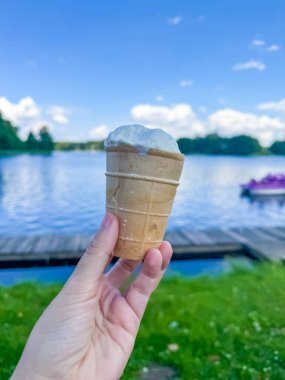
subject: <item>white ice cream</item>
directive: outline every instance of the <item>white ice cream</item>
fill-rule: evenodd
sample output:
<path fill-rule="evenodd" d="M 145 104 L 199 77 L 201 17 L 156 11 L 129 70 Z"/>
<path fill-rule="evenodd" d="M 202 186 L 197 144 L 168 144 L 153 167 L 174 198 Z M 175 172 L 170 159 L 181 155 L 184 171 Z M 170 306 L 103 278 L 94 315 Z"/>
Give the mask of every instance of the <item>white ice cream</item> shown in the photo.
<path fill-rule="evenodd" d="M 141 125 L 125 125 L 119 127 L 110 133 L 105 142 L 105 148 L 115 146 L 126 145 L 131 146 L 136 148 L 139 153 L 146 153 L 150 149 L 164 150 L 165 151 L 175 153 L 180 153 L 176 140 L 171 136 L 162 130 L 160 129 L 149 129 Z"/>

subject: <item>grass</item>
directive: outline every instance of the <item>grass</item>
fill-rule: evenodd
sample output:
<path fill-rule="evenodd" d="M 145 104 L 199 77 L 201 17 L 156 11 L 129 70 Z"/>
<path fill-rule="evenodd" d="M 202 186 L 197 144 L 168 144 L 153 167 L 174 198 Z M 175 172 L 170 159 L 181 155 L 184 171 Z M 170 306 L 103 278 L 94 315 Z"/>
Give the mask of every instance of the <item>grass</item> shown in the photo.
<path fill-rule="evenodd" d="M 213 278 L 199 277 L 194 279 L 174 278 L 164 280 L 152 298 L 141 327 L 133 354 L 123 377 L 124 380 L 134 380 L 142 369 L 154 363 L 173 367 L 177 369 L 178 379 L 193 380 L 215 380 L 219 379 L 232 380 L 248 379 L 253 380 L 278 380 L 285 379 L 285 274 L 283 265 L 259 264 L 253 270 L 237 269 L 233 272 Z M 60 289 L 58 285 L 48 286 L 33 284 L 22 284 L 7 288 L 0 288 L 0 380 L 8 379 L 19 357 L 29 332 L 44 308 Z"/>

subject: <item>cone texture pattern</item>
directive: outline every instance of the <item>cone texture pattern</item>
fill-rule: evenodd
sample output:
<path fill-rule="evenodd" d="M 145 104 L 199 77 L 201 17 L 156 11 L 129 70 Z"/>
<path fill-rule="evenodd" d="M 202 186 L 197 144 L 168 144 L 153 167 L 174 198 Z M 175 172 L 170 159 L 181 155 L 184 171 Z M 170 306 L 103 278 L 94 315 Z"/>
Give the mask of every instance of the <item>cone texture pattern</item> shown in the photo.
<path fill-rule="evenodd" d="M 119 220 L 119 237 L 114 250 L 114 255 L 119 257 L 137 260 L 142 259 L 149 248 L 158 248 L 163 238 L 169 214 L 170 214 L 182 170 L 184 159 L 183 154 L 178 154 L 155 150 L 151 150 L 145 155 L 138 154 L 132 147 L 119 146 L 107 148 L 106 195 L 106 210 L 116 215 Z"/>

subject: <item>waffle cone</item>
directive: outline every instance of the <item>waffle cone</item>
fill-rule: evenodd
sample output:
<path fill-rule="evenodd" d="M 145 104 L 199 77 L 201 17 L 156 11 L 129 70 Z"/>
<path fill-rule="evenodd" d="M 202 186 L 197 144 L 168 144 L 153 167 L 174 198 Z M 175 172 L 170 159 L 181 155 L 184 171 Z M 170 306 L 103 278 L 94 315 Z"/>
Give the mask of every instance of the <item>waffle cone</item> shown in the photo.
<path fill-rule="evenodd" d="M 114 250 L 113 255 L 127 259 L 141 260 L 149 248 L 158 248 L 163 238 L 169 215 L 171 211 L 183 165 L 184 157 L 182 154 L 178 154 L 155 150 L 149 150 L 147 154 L 141 155 L 133 148 L 124 146 L 106 148 L 107 156 L 106 211 L 115 214 L 119 220 L 119 237 Z"/>

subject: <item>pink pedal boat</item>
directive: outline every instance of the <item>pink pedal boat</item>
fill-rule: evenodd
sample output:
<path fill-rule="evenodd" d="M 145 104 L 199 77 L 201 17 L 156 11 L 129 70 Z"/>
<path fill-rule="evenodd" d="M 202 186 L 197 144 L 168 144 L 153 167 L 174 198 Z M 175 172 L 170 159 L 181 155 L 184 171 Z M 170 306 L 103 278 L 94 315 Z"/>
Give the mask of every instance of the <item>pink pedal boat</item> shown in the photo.
<path fill-rule="evenodd" d="M 276 195 L 281 196 L 285 196 L 285 174 L 280 174 L 272 175 L 274 174 L 269 174 L 261 180 L 257 181 L 253 179 L 246 184 L 242 184 L 241 186 L 243 194 L 248 195 L 257 196 Z"/>

